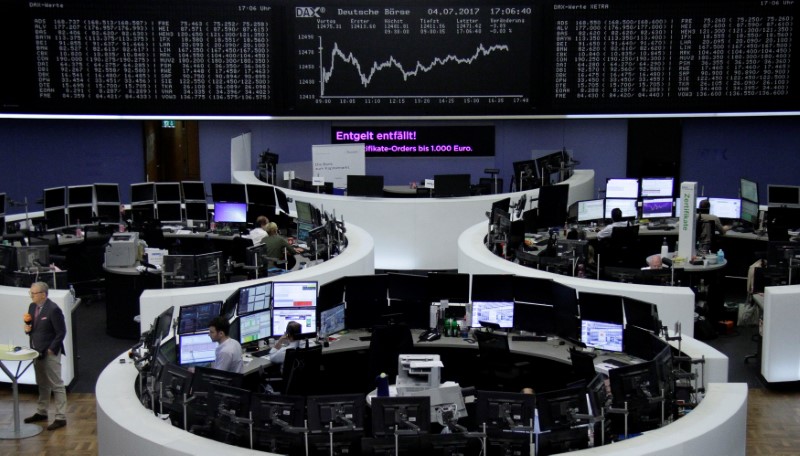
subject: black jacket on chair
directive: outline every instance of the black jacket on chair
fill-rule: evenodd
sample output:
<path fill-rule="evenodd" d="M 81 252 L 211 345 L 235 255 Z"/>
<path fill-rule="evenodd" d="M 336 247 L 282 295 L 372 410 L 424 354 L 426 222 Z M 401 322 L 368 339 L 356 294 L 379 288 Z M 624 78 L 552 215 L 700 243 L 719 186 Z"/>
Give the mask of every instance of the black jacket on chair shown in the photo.
<path fill-rule="evenodd" d="M 48 298 L 42 306 L 38 318 L 32 322 L 32 330 L 29 335 L 30 339 L 31 347 L 35 349 L 43 356 L 49 348 L 55 354 L 64 354 L 64 347 L 63 342 L 66 335 L 66 327 L 64 315 L 59 306 Z M 35 316 L 36 308 L 36 303 L 30 303 L 28 312 L 31 316 Z"/>

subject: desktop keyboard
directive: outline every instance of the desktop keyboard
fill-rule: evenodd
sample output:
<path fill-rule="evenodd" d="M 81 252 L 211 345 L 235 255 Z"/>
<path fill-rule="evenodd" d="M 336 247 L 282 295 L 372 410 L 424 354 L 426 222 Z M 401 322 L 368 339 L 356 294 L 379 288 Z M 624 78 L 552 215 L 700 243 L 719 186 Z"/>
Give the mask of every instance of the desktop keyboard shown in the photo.
<path fill-rule="evenodd" d="M 512 335 L 511 338 L 512 341 L 547 341 L 547 336 L 535 335 Z"/>
<path fill-rule="evenodd" d="M 624 367 L 628 366 L 628 364 L 622 361 L 612 358 L 608 358 L 603 360 L 603 363 L 609 364 L 618 367 Z"/>
<path fill-rule="evenodd" d="M 261 350 L 256 351 L 251 353 L 251 356 L 256 357 L 262 357 L 266 355 L 270 352 L 270 349 L 268 347 L 267 349 Z"/>
<path fill-rule="evenodd" d="M 647 227 L 650 230 L 671 230 L 675 229 L 675 225 L 663 224 L 648 224 Z"/>

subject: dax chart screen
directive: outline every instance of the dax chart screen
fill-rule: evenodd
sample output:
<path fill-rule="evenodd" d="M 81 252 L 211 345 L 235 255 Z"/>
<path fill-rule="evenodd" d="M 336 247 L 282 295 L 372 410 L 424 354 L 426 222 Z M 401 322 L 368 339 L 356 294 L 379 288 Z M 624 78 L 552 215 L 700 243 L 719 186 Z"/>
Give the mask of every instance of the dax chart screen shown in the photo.
<path fill-rule="evenodd" d="M 430 114 L 460 112 L 510 112 L 531 113 L 533 49 L 532 36 L 534 9 L 530 4 L 487 6 L 468 5 L 425 6 L 402 2 L 396 5 L 319 5 L 295 8 L 292 20 L 290 63 L 296 74 L 293 90 L 293 108 L 300 112 L 333 113 L 365 112 L 365 106 L 371 113 L 390 112 L 423 111 Z"/>

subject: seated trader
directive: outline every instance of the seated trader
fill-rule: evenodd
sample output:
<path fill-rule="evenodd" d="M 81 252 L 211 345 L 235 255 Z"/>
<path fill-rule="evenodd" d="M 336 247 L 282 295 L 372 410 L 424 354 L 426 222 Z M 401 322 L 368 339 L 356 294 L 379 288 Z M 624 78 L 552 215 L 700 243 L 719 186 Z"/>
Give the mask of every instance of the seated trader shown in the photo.
<path fill-rule="evenodd" d="M 303 249 L 294 247 L 284 238 L 278 234 L 278 227 L 273 221 L 266 226 L 268 236 L 261 242 L 267 246 L 267 256 L 281 260 L 285 258 L 287 259 L 287 269 L 292 270 L 296 264 L 295 255 L 303 252 Z"/>
<path fill-rule="evenodd" d="M 628 225 L 627 222 L 622 220 L 622 212 L 620 208 L 614 208 L 611 212 L 612 223 L 606 226 L 600 231 L 596 234 L 598 239 L 602 239 L 609 238 L 611 235 L 614 227 L 623 227 Z"/>
<path fill-rule="evenodd" d="M 263 240 L 267 235 L 266 227 L 269 223 L 268 217 L 262 215 L 257 217 L 256 222 L 257 227 L 251 230 L 247 236 L 242 236 L 251 239 L 254 245 L 261 244 Z"/>
<path fill-rule="evenodd" d="M 295 321 L 290 321 L 287 326 L 286 331 L 276 342 L 274 346 L 270 349 L 269 356 L 271 363 L 275 365 L 281 365 L 281 370 L 286 354 L 286 350 L 291 349 L 297 349 L 301 342 L 300 337 L 302 330 L 301 324 Z"/>
<path fill-rule="evenodd" d="M 723 226 L 718 216 L 716 216 L 709 213 L 710 209 L 710 202 L 707 200 L 701 200 L 698 206 L 698 220 L 702 222 L 713 222 L 714 228 L 715 231 L 723 235 L 732 227 L 727 225 Z M 701 246 L 709 246 L 711 242 L 711 238 L 712 234 L 701 229 L 696 235 L 697 239 Z"/>
<path fill-rule="evenodd" d="M 220 343 L 215 350 L 215 360 L 209 367 L 216 369 L 237 373 L 242 373 L 243 369 L 242 354 L 242 348 L 238 341 L 227 336 L 230 329 L 230 325 L 228 320 L 221 316 L 213 318 L 209 323 L 209 334 L 212 341 Z"/>

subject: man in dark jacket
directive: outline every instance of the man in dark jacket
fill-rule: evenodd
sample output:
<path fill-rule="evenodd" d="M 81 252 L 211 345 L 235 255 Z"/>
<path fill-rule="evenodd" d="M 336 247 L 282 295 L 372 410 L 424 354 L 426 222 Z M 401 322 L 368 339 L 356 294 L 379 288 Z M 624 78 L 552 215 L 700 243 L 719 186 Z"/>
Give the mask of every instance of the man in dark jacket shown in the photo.
<path fill-rule="evenodd" d="M 30 346 L 41 354 L 34 362 L 34 369 L 39 392 L 39 396 L 36 413 L 23 421 L 27 423 L 48 420 L 48 409 L 51 391 L 54 397 L 56 406 L 55 420 L 46 428 L 51 431 L 66 426 L 66 392 L 64 383 L 61 377 L 61 357 L 64 353 L 64 347 L 63 343 L 66 333 L 66 326 L 63 312 L 54 302 L 48 299 L 48 285 L 43 282 L 32 283 L 29 294 L 32 300 L 28 312 L 33 318 L 30 324 L 24 326 L 25 331 L 30 337 Z"/>

